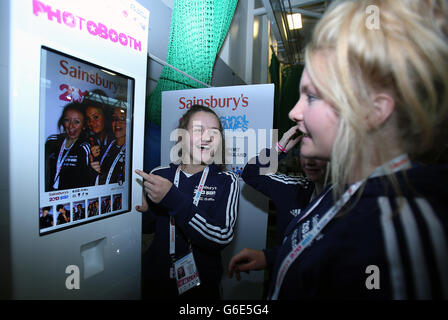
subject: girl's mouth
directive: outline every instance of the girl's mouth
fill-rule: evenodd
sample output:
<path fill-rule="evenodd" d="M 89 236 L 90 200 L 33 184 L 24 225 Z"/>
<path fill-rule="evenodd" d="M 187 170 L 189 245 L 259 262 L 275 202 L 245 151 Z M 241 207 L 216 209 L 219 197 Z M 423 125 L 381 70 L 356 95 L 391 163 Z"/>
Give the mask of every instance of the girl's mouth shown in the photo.
<path fill-rule="evenodd" d="M 311 139 L 311 136 L 309 134 L 305 133 L 303 133 L 303 137 L 302 140 L 307 138 L 310 139 Z"/>

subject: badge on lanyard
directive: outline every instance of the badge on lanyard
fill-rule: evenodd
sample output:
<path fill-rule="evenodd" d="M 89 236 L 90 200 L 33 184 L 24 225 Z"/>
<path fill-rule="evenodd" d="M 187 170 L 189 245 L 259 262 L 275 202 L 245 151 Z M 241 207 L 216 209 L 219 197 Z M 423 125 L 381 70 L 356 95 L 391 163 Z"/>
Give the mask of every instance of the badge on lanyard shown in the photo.
<path fill-rule="evenodd" d="M 192 251 L 180 259 L 174 262 L 174 271 L 176 279 L 179 294 L 181 294 L 192 288 L 200 285 L 200 281 Z"/>
<path fill-rule="evenodd" d="M 193 254 L 191 246 L 191 243 L 189 243 L 190 252 L 178 260 L 175 260 L 175 222 L 173 217 L 170 218 L 170 239 L 169 252 L 172 259 L 173 266 L 170 269 L 170 278 L 176 279 L 179 295 L 195 287 L 200 285 L 200 280 Z M 200 180 L 197 191 L 194 197 L 193 204 L 197 207 L 200 200 L 200 197 L 203 191 L 206 179 L 209 171 L 209 167 L 205 167 Z M 178 188 L 180 177 L 180 164 L 175 172 L 174 185 Z"/>

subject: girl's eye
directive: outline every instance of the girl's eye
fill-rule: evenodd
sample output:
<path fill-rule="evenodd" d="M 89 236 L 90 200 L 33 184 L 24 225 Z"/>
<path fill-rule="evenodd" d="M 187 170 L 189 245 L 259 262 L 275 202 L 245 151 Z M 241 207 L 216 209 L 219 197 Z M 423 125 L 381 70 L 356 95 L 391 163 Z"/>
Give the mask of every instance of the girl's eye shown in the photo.
<path fill-rule="evenodd" d="M 66 119 L 63 120 L 63 123 L 68 124 L 72 122 L 73 124 L 77 125 L 81 124 L 81 120 L 77 119 L 75 119 L 71 120 L 66 118 Z"/>
<path fill-rule="evenodd" d="M 318 99 L 319 98 L 314 95 L 309 93 L 305 94 L 307 95 L 308 103 L 311 103 Z"/>

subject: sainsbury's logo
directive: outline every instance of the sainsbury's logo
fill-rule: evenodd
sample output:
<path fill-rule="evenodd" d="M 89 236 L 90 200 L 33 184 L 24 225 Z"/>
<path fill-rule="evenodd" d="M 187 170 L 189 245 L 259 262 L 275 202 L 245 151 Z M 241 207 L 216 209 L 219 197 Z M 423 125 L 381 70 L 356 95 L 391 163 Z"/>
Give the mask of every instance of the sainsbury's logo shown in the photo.
<path fill-rule="evenodd" d="M 192 97 L 194 98 L 180 97 L 179 100 L 179 105 L 180 103 L 179 109 L 190 109 L 191 106 L 197 104 L 205 106 L 213 109 L 218 107 L 221 108 L 227 108 L 233 111 L 237 110 L 239 107 L 246 108 L 249 104 L 249 98 L 243 94 L 239 96 L 235 97 L 218 97 L 211 95 L 208 97 L 200 98 Z"/>

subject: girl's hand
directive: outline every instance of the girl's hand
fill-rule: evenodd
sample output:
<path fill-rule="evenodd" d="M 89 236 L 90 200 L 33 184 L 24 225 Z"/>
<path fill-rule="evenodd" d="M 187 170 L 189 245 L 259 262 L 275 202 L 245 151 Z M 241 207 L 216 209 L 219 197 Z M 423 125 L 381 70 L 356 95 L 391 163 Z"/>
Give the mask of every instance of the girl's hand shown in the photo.
<path fill-rule="evenodd" d="M 100 150 L 101 150 L 99 145 L 93 145 L 95 146 L 91 146 L 91 155 L 94 157 L 92 158 L 96 158 L 100 156 Z"/>
<path fill-rule="evenodd" d="M 251 270 L 260 270 L 266 268 L 267 264 L 265 255 L 263 251 L 245 248 L 237 254 L 230 260 L 228 268 L 228 275 L 231 279 L 235 271 L 237 281 L 241 279 L 240 275 L 240 271 L 248 272 Z"/>
<path fill-rule="evenodd" d="M 288 131 L 284 133 L 282 137 L 278 143 L 284 148 L 288 151 L 292 149 L 301 139 L 301 135 L 297 136 L 298 133 L 300 133 L 298 126 L 298 125 L 291 127 Z M 281 152 L 280 151 L 276 145 L 275 149 L 276 148 L 277 152 Z"/>
<path fill-rule="evenodd" d="M 90 155 L 91 158 L 89 159 L 91 160 L 90 165 L 98 174 L 101 172 L 100 162 L 98 161 L 92 161 L 92 156 Z"/>
<path fill-rule="evenodd" d="M 136 170 L 135 172 L 142 177 L 144 181 L 143 186 L 144 186 L 144 190 L 152 202 L 159 203 L 165 196 L 171 188 L 173 184 L 167 179 L 157 175 L 153 174 L 148 174 L 140 170 Z"/>
<path fill-rule="evenodd" d="M 142 199 L 142 205 L 139 206 L 139 205 L 136 206 L 136 210 L 143 213 L 147 211 L 149 207 L 148 204 L 147 200 L 146 199 L 146 194 L 147 193 L 143 192 Z"/>

